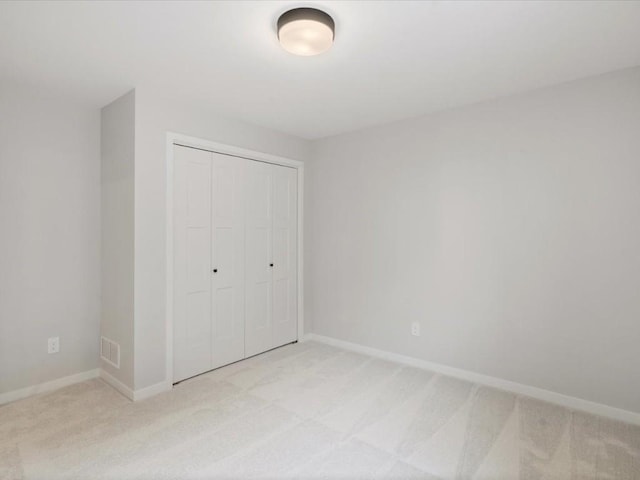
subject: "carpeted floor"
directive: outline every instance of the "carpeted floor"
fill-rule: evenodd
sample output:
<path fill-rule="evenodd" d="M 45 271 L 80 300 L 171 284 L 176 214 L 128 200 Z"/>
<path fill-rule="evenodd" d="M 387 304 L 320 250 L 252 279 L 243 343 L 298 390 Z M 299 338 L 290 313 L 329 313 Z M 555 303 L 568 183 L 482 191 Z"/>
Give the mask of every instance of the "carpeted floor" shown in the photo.
<path fill-rule="evenodd" d="M 184 382 L 170 392 L 133 404 L 101 381 L 93 380 L 0 407 L 0 479 L 239 479 L 243 478 L 348 479 L 640 479 L 640 428 L 423 371 L 311 342 L 284 347 Z"/>

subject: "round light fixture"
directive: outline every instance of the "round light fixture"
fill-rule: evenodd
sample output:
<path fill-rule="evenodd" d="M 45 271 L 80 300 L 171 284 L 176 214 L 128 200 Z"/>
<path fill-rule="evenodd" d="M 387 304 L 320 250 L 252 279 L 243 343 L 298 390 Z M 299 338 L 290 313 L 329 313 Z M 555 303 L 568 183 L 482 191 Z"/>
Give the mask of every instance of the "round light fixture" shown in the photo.
<path fill-rule="evenodd" d="M 277 23 L 278 37 L 283 48 L 287 51 L 294 54 L 304 56 L 313 56 L 324 52 L 332 46 L 335 34 L 335 24 L 331 16 L 320 10 L 312 8 L 296 8 L 283 13 L 279 18 Z"/>

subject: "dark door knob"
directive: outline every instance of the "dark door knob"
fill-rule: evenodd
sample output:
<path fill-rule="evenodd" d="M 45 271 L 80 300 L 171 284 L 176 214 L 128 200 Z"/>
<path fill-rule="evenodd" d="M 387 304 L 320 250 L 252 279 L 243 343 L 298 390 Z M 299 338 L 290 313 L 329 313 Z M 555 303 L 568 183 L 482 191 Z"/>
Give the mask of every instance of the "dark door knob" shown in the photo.
<path fill-rule="evenodd" d="M 216 269 L 213 269 L 213 273 L 217 273 L 218 271 L 217 267 Z"/>
<path fill-rule="evenodd" d="M 272 263 L 271 262 L 270 267 L 273 267 L 275 265 Z"/>

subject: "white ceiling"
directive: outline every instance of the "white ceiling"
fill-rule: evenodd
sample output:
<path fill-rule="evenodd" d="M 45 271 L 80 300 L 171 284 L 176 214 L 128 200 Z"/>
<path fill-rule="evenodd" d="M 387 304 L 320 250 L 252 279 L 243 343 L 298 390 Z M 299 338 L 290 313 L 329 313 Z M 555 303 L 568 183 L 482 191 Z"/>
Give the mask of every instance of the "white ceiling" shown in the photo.
<path fill-rule="evenodd" d="M 280 1 L 144 2 L 0 2 L 0 79 L 22 82 L 64 93 L 99 108 L 136 85 L 154 88 L 185 102 L 203 102 L 222 115 L 254 123 L 306 138 L 317 138 L 623 68 L 640 65 L 640 1 L 466 1 L 343 1 L 297 2 Z M 295 57 L 280 48 L 275 35 L 275 19 L 285 10 L 305 4 L 325 9 L 336 20 L 336 41 L 331 51 L 316 57 Z"/>

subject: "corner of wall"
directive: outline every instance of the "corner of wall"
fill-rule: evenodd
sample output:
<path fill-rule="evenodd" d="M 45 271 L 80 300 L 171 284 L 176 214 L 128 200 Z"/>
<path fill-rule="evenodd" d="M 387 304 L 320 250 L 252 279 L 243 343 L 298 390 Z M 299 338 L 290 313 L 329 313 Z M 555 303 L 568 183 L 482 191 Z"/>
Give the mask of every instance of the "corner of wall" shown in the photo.
<path fill-rule="evenodd" d="M 125 394 L 134 387 L 134 346 L 133 342 L 134 322 L 134 200 L 135 118 L 135 90 L 131 90 L 101 109 L 101 219 L 102 227 L 101 250 L 101 335 L 119 345 L 119 368 L 103 360 L 101 360 L 101 374 L 107 381 Z"/>

